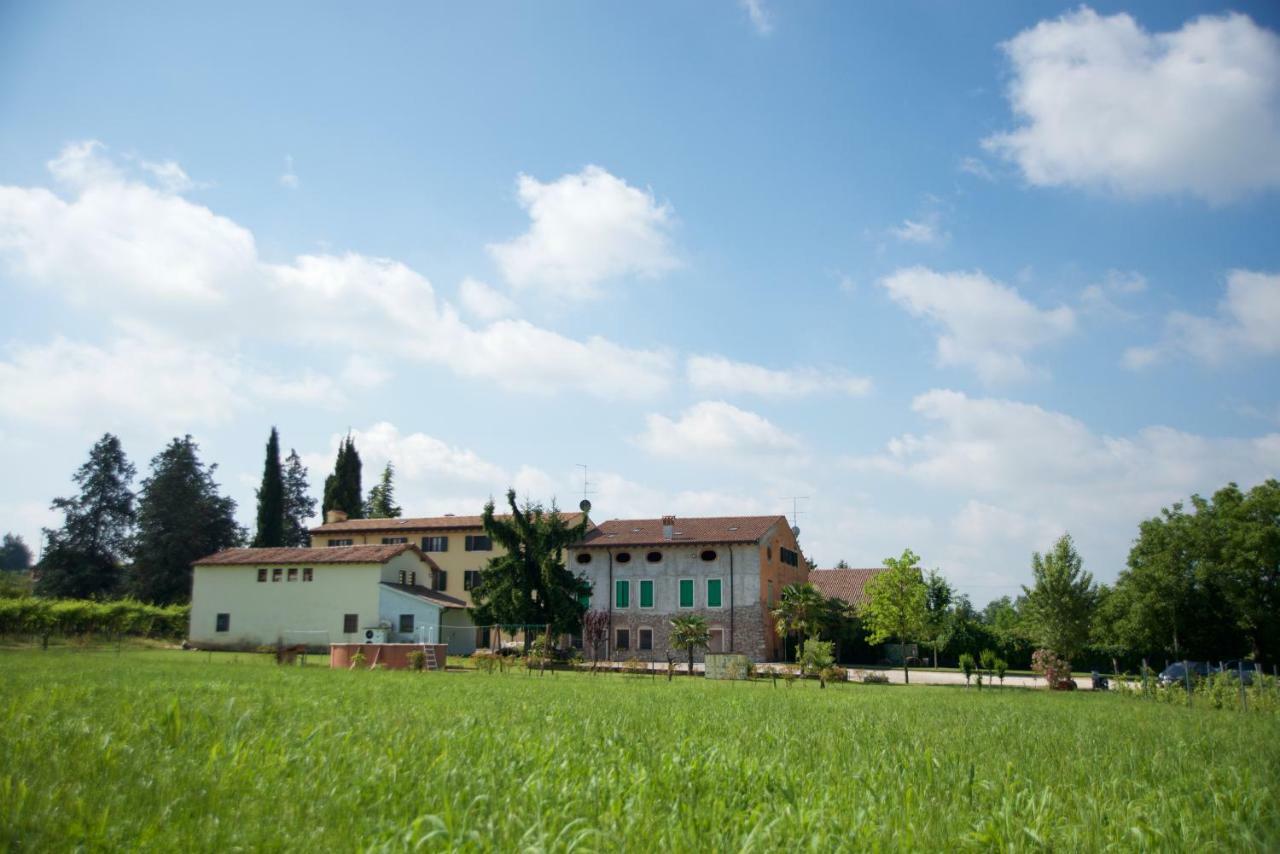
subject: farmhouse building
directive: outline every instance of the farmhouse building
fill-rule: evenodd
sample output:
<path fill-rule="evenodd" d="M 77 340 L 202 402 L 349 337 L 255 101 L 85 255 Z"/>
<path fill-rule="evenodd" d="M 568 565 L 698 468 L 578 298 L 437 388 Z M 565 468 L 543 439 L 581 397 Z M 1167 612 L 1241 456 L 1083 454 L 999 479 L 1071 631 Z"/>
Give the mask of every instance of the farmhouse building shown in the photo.
<path fill-rule="evenodd" d="M 314 646 L 381 638 L 387 641 L 440 643 L 442 637 L 457 636 L 460 647 L 449 651 L 464 655 L 474 651 L 473 632 L 463 601 L 433 588 L 432 583 L 438 568 L 434 561 L 412 544 L 320 548 L 237 548 L 222 551 L 194 562 L 189 641 L 202 648 L 248 648 L 281 643 Z"/>
<path fill-rule="evenodd" d="M 319 547 L 341 547 L 367 545 L 415 545 L 429 558 L 432 568 L 431 589 L 461 601 L 464 607 L 472 606 L 471 589 L 478 580 L 480 571 L 492 558 L 506 554 L 502 545 L 492 543 L 484 531 L 481 516 L 464 516 L 448 515 L 432 517 L 362 519 L 349 519 L 339 511 L 330 511 L 325 523 L 310 530 L 312 545 Z M 449 644 L 450 654 L 471 654 L 477 647 L 488 648 L 496 639 L 487 627 L 475 628 L 467 612 L 463 611 L 456 621 L 445 626 L 439 642 Z M 565 515 L 566 523 L 573 526 L 581 520 L 581 514 Z"/>
<path fill-rule="evenodd" d="M 671 618 L 695 613 L 706 618 L 712 631 L 709 652 L 742 653 L 757 661 L 772 660 L 782 651 L 769 611 L 786 585 L 805 582 L 809 572 L 793 531 L 784 516 L 764 516 L 635 519 L 604 521 L 568 550 L 568 568 L 586 578 L 592 586 L 590 608 L 609 613 L 611 627 L 606 649 L 611 658 L 665 659 L 669 651 L 682 660 L 685 654 L 668 648 Z"/>

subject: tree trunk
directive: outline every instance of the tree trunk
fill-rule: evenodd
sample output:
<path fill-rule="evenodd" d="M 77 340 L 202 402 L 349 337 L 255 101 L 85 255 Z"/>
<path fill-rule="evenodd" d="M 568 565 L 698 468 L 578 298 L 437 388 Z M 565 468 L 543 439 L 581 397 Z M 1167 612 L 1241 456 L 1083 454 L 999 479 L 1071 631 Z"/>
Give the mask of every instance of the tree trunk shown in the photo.
<path fill-rule="evenodd" d="M 694 650 L 692 646 L 688 649 L 688 659 L 689 661 L 688 668 L 689 666 L 688 673 L 691 678 L 694 674 L 693 668 L 694 662 Z"/>
<path fill-rule="evenodd" d="M 904 684 L 909 684 L 909 670 L 907 662 L 907 657 L 905 647 L 905 635 L 900 636 L 900 651 L 903 657 L 904 677 Z"/>

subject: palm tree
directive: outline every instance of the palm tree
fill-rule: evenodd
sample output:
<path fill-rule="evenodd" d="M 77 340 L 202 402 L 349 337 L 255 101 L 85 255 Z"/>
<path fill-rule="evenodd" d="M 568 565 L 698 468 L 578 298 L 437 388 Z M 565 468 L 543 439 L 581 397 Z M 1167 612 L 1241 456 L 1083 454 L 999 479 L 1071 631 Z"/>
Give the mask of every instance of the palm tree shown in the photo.
<path fill-rule="evenodd" d="M 704 617 L 696 615 L 675 617 L 671 622 L 671 632 L 669 638 L 669 645 L 676 649 L 688 651 L 689 675 L 692 676 L 695 651 L 700 648 L 705 648 L 709 645 L 710 633 L 707 621 Z"/>
<path fill-rule="evenodd" d="M 813 585 L 809 583 L 787 585 L 783 588 L 778 605 L 772 612 L 779 632 L 785 637 L 798 631 L 804 639 L 817 637 L 831 619 L 832 608 L 826 597 Z"/>

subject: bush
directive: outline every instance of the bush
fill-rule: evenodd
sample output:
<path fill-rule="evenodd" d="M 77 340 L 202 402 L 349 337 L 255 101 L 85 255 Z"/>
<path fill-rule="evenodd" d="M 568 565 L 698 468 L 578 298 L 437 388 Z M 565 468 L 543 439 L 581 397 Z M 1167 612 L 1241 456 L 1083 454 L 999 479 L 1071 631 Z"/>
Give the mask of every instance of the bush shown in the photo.
<path fill-rule="evenodd" d="M 95 635 L 116 638 L 128 636 L 180 641 L 187 634 L 190 610 L 188 605 L 159 607 L 127 599 L 108 601 L 25 597 L 21 598 L 0 598 L 0 635 L 35 635 L 46 643 L 50 637 Z"/>
<path fill-rule="evenodd" d="M 1070 680 L 1071 672 L 1071 664 L 1051 650 L 1045 649 L 1035 650 L 1032 657 L 1032 670 L 1043 677 L 1051 689 L 1060 690 L 1065 689 Z"/>
<path fill-rule="evenodd" d="M 407 659 L 408 669 L 416 671 L 424 671 L 426 668 L 426 654 L 422 651 L 413 651 L 408 654 Z"/>
<path fill-rule="evenodd" d="M 634 656 L 627 659 L 623 664 L 623 670 L 624 674 L 637 675 L 642 676 L 649 675 L 649 668 L 647 663 L 639 658 Z"/>
<path fill-rule="evenodd" d="M 471 657 L 475 665 L 477 670 L 487 673 L 493 673 L 495 669 L 501 669 L 502 665 L 502 658 L 499 653 L 489 650 L 477 650 Z"/>
<path fill-rule="evenodd" d="M 960 655 L 958 661 L 959 666 L 964 674 L 967 686 L 969 684 L 973 673 L 976 667 L 976 663 L 972 654 L 965 652 Z"/>
<path fill-rule="evenodd" d="M 861 681 L 865 684 L 889 684 L 890 680 L 886 674 L 878 672 L 871 672 L 864 674 Z"/>

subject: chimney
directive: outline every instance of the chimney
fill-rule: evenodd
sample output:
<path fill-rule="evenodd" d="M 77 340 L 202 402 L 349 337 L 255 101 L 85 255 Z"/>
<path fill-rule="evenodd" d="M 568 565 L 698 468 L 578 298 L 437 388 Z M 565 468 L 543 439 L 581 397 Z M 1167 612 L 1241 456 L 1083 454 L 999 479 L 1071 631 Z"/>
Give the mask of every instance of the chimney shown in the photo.
<path fill-rule="evenodd" d="M 675 519 L 675 515 L 667 515 L 662 517 L 663 537 L 664 541 L 671 541 L 673 538 Z"/>
<path fill-rule="evenodd" d="M 344 511 L 337 509 L 330 509 L 325 516 L 325 523 L 330 524 L 348 521 L 348 514 Z"/>

